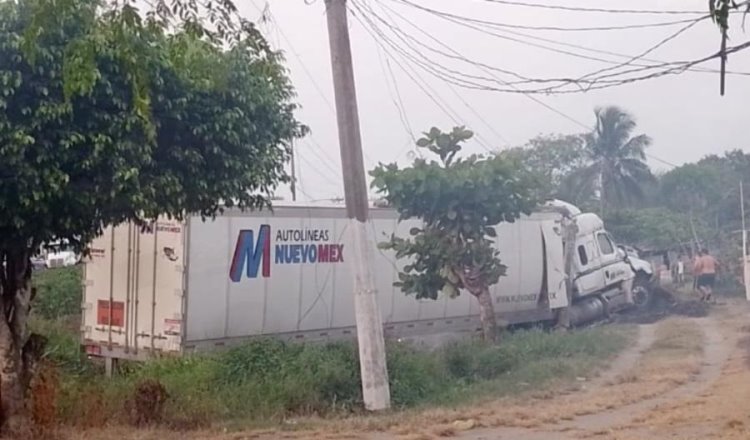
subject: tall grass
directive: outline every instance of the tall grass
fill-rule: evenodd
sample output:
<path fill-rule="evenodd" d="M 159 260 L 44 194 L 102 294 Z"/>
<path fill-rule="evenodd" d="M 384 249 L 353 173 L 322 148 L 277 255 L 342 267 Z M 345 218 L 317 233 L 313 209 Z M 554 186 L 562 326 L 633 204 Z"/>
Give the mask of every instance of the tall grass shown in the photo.
<path fill-rule="evenodd" d="M 274 423 L 291 415 L 338 415 L 360 411 L 362 399 L 356 346 L 349 342 L 315 345 L 290 344 L 271 339 L 255 341 L 222 353 L 157 360 L 129 366 L 120 376 L 108 381 L 83 369 L 65 376 L 60 405 L 62 419 L 74 423 L 91 403 L 91 396 L 99 396 L 95 402 L 104 420 L 126 420 L 125 404 L 140 382 L 155 380 L 164 385 L 169 395 L 165 411 L 165 423 L 178 427 L 207 425 L 213 422 L 238 420 Z M 448 403 L 452 404 L 477 398 L 517 391 L 519 383 L 526 382 L 539 387 L 552 380 L 585 374 L 626 345 L 627 336 L 616 328 L 598 328 L 563 334 L 526 331 L 510 335 L 498 346 L 475 341 L 457 342 L 437 350 L 427 352 L 404 343 L 389 343 L 387 347 L 389 374 L 393 403 L 396 408 Z"/>
<path fill-rule="evenodd" d="M 80 426 L 96 426 L 108 423 L 127 423 L 142 384 L 162 384 L 168 394 L 162 421 L 176 428 L 188 428 L 236 420 L 273 423 L 291 415 L 341 415 L 359 411 L 362 405 L 357 346 L 350 342 L 305 345 L 269 339 L 259 340 L 219 353 L 160 359 L 124 366 L 118 376 L 110 380 L 103 378 L 101 366 L 81 353 L 78 333 L 81 289 L 79 268 L 68 268 L 39 272 L 34 279 L 38 294 L 32 329 L 49 337 L 46 356 L 59 370 L 61 379 L 57 407 L 62 422 Z M 588 374 L 627 344 L 629 333 L 618 327 L 600 327 L 566 333 L 547 333 L 535 330 L 507 334 L 500 344 L 494 345 L 475 340 L 456 342 L 433 351 L 422 350 L 412 345 L 393 341 L 387 344 L 387 359 L 393 404 L 395 408 L 458 403 L 473 399 L 498 396 L 545 385 L 551 381 Z"/>
<path fill-rule="evenodd" d="M 32 281 L 37 290 L 37 295 L 33 304 L 35 314 L 44 318 L 52 320 L 80 314 L 82 297 L 82 265 L 70 267 L 42 270 L 34 273 Z"/>

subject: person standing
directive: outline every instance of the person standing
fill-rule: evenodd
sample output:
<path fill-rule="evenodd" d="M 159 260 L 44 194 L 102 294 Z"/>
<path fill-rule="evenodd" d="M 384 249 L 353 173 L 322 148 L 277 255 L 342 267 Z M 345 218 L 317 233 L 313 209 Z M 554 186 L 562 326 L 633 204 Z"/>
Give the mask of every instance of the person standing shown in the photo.
<path fill-rule="evenodd" d="M 677 274 L 677 282 L 680 287 L 684 284 L 684 263 L 683 258 L 681 255 L 679 258 L 676 266 L 677 266 L 676 270 Z"/>
<path fill-rule="evenodd" d="M 712 297 L 712 291 L 715 283 L 716 273 L 718 266 L 717 260 L 709 253 L 707 249 L 702 249 L 696 260 L 695 267 L 695 272 L 697 276 L 697 286 L 701 294 L 701 301 L 710 301 Z"/>

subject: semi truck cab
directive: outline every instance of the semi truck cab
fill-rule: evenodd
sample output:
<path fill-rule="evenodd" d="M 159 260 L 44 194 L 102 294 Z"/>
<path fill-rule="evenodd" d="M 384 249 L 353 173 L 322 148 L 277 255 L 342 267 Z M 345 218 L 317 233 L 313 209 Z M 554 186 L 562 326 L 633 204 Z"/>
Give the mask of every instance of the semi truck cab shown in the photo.
<path fill-rule="evenodd" d="M 650 284 L 654 273 L 650 264 L 623 251 L 616 243 L 604 227 L 604 222 L 594 213 L 582 213 L 573 217 L 578 229 L 574 252 L 573 287 L 572 298 L 574 307 L 579 303 L 584 302 L 602 309 L 603 314 L 634 305 L 638 307 L 646 307 L 650 301 Z"/>
<path fill-rule="evenodd" d="M 571 249 L 573 261 L 571 272 L 567 275 L 572 279 L 571 308 L 573 325 L 590 321 L 614 311 L 631 306 L 648 307 L 651 297 L 651 285 L 653 278 L 653 270 L 650 264 L 625 251 L 618 245 L 607 231 L 601 218 L 593 213 L 583 213 L 574 206 L 562 201 L 552 201 L 547 206 L 564 215 L 563 225 L 575 231 L 575 246 Z"/>

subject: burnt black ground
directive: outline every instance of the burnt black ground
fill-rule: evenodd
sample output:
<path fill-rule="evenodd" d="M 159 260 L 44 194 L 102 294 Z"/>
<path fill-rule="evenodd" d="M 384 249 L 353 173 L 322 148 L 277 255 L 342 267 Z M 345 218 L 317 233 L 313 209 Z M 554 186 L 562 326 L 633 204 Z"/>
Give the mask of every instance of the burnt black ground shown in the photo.
<path fill-rule="evenodd" d="M 700 317 L 704 317 L 708 315 L 712 305 L 708 303 L 697 300 L 684 300 L 678 298 L 667 289 L 656 287 L 649 306 L 643 309 L 630 309 L 618 314 L 611 319 L 615 322 L 620 323 L 647 324 L 653 323 L 670 316 Z"/>

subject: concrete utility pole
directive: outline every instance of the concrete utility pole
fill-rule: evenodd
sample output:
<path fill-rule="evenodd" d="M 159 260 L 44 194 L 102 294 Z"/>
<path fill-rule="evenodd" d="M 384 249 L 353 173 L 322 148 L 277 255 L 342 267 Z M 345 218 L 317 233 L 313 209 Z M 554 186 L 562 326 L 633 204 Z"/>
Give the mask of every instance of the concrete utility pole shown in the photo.
<path fill-rule="evenodd" d="M 355 311 L 364 402 L 366 409 L 374 411 L 390 408 L 390 395 L 382 324 L 374 278 L 372 272 L 372 248 L 367 230 L 368 204 L 367 190 L 361 144 L 361 139 L 347 18 L 346 0 L 326 0 L 327 16 L 335 99 L 347 214 L 349 221 L 348 227 L 354 244 Z"/>

